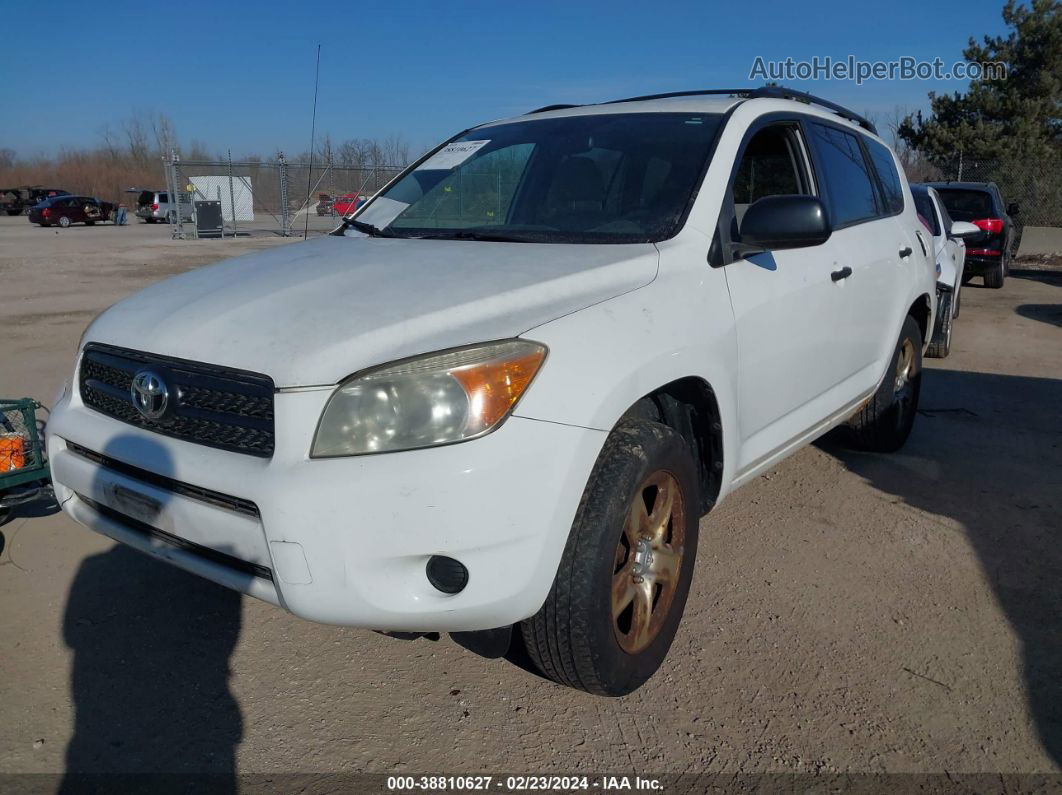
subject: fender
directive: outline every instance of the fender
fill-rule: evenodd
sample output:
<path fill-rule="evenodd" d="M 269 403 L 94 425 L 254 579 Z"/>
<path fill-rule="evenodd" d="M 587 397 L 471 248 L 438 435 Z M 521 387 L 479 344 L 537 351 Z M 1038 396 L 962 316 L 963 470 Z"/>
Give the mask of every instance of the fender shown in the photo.
<path fill-rule="evenodd" d="M 674 381 L 691 376 L 704 380 L 714 391 L 723 428 L 724 459 L 721 498 L 734 474 L 732 468 L 738 457 L 735 388 L 731 375 L 737 372 L 737 349 L 733 314 L 723 272 L 709 267 L 706 261 L 707 242 L 702 234 L 695 232 L 675 237 L 668 245 L 684 250 L 666 258 L 656 279 L 649 285 L 529 330 L 523 336 L 548 345 L 549 358 L 514 412 L 515 416 L 610 431 L 629 408 L 641 398 Z"/>

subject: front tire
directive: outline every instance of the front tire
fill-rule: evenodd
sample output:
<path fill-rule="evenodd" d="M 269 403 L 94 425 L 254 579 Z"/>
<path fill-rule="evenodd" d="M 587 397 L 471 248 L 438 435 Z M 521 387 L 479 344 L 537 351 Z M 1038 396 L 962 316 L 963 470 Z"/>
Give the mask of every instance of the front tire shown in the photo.
<path fill-rule="evenodd" d="M 528 653 L 541 672 L 558 683 L 599 695 L 618 696 L 628 694 L 646 682 L 660 667 L 675 637 L 691 584 L 698 537 L 698 480 L 692 453 L 683 438 L 668 426 L 646 420 L 624 421 L 610 433 L 587 484 L 552 587 L 542 609 L 519 625 Z"/>
<path fill-rule="evenodd" d="M 922 338 L 918 323 L 909 314 L 905 319 L 890 365 L 878 389 L 869 401 L 849 422 L 852 440 L 857 447 L 874 452 L 894 452 L 902 447 L 910 435 L 918 408 L 922 363 Z"/>

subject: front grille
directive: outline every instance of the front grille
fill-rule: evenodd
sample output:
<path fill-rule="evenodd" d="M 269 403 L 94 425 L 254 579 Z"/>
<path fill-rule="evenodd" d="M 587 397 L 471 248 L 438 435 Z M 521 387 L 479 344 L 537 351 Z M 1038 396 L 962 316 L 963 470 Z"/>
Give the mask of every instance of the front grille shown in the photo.
<path fill-rule="evenodd" d="M 268 376 L 92 343 L 85 347 L 80 368 L 80 395 L 86 405 L 118 420 L 168 436 L 216 448 L 262 457 L 271 457 L 275 440 L 273 407 L 274 383 Z M 131 393 L 133 379 L 140 370 L 150 370 L 165 382 L 169 395 L 168 403 L 162 416 L 156 419 L 148 419 L 134 405 Z"/>

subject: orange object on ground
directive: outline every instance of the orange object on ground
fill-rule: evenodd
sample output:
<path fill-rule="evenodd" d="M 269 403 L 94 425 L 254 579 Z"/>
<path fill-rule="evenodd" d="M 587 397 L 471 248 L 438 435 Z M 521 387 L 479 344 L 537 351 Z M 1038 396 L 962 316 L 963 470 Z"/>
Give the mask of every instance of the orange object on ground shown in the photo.
<path fill-rule="evenodd" d="M 25 466 L 25 456 L 26 438 L 18 434 L 1 434 L 0 439 L 0 473 L 20 469 Z"/>

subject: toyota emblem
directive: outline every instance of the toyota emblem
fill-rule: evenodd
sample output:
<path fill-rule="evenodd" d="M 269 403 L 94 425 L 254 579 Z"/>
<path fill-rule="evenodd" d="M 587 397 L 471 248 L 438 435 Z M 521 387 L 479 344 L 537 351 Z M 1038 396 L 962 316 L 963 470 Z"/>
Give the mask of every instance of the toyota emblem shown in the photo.
<path fill-rule="evenodd" d="M 133 405 L 144 418 L 152 420 L 160 419 L 166 412 L 169 402 L 169 389 L 161 376 L 150 370 L 145 369 L 137 372 L 132 379 L 130 390 Z"/>

